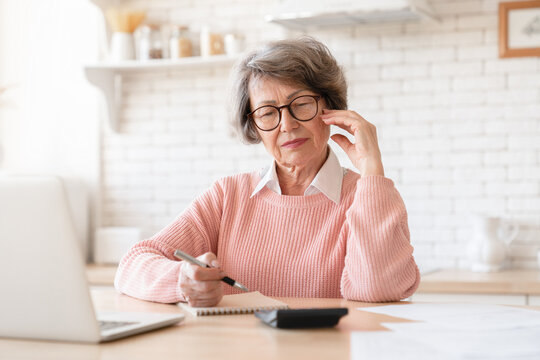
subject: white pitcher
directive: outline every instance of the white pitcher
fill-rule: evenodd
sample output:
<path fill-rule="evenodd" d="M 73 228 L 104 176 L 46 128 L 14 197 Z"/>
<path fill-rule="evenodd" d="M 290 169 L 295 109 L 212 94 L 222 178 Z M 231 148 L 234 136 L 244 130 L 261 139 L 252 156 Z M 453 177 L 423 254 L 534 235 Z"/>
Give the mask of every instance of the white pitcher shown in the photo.
<path fill-rule="evenodd" d="M 468 254 L 472 264 L 472 271 L 479 272 L 492 272 L 501 270 L 504 266 L 508 255 L 508 249 L 509 245 L 516 237 L 519 230 L 519 226 L 513 222 L 495 217 L 478 216 L 474 218 L 473 235 L 472 241 L 468 248 Z"/>

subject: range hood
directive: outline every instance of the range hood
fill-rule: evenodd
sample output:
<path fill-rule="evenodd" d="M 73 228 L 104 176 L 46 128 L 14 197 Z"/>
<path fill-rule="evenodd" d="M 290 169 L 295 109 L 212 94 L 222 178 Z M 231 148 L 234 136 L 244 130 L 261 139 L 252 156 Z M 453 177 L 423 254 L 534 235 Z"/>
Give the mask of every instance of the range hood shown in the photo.
<path fill-rule="evenodd" d="M 279 24 L 292 29 L 299 29 L 323 27 L 330 27 L 386 22 L 417 21 L 425 18 L 435 20 L 436 18 L 429 4 L 424 0 L 346 0 L 328 1 L 314 0 L 310 1 L 304 0 L 284 0 L 274 15 L 266 16 L 267 21 Z"/>

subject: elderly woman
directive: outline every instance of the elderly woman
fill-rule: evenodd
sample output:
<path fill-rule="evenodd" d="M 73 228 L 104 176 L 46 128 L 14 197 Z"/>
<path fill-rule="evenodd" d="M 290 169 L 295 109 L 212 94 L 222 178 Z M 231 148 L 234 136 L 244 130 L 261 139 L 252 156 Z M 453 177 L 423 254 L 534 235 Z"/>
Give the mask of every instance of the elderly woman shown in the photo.
<path fill-rule="evenodd" d="M 337 297 L 368 302 L 396 301 L 410 296 L 417 288 L 420 276 L 412 254 L 405 206 L 392 181 L 385 177 L 375 127 L 356 112 L 347 109 L 346 84 L 342 71 L 325 45 L 311 38 L 273 42 L 246 57 L 235 69 L 233 116 L 245 141 L 252 143 L 262 142 L 274 161 L 266 170 L 226 177 L 216 182 L 193 202 L 174 222 L 150 239 L 139 242 L 121 260 L 115 280 L 115 287 L 123 293 L 146 300 L 169 303 L 187 301 L 193 306 L 214 306 L 225 295 L 239 291 L 219 280 L 228 275 L 249 288 L 270 296 L 289 297 Z M 338 126 L 354 136 L 354 143 L 340 133 L 331 137 L 347 154 L 358 173 L 342 167 L 329 145 L 330 125 Z M 211 266 L 206 269 L 174 258 L 173 253 L 178 248 Z"/>

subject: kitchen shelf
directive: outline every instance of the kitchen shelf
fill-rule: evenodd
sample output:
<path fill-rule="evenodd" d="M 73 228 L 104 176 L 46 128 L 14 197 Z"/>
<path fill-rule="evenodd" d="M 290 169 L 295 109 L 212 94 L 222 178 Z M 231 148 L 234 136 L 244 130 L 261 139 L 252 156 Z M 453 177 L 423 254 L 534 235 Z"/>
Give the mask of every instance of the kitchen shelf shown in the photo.
<path fill-rule="evenodd" d="M 88 65 L 84 67 L 85 74 L 90 83 L 99 88 L 104 95 L 107 106 L 108 121 L 111 129 L 116 132 L 119 127 L 119 121 L 118 117 L 122 104 L 122 83 L 123 75 L 128 73 L 145 72 L 160 72 L 174 70 L 184 70 L 205 68 L 223 66 L 232 66 L 237 58 L 225 55 L 215 55 L 217 56 L 201 57 L 197 56 L 179 59 L 158 59 L 143 61 L 134 60 L 119 62 L 105 62 Z"/>
<path fill-rule="evenodd" d="M 118 72 L 157 70 L 168 70 L 181 69 L 202 68 L 214 65 L 231 65 L 237 58 L 226 55 L 215 55 L 206 57 L 195 56 L 178 59 L 156 59 L 144 61 L 137 60 L 133 60 L 118 62 L 105 62 L 87 65 L 84 69 L 99 70 L 112 70 Z"/>

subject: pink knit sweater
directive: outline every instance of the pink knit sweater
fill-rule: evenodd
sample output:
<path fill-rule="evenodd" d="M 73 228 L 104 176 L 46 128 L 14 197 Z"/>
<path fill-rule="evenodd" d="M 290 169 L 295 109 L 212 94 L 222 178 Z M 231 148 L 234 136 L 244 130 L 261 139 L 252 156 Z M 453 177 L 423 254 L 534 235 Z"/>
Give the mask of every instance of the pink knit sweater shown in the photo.
<path fill-rule="evenodd" d="M 151 301 L 171 303 L 185 300 L 179 286 L 180 262 L 173 257 L 174 250 L 179 249 L 196 257 L 207 252 L 214 252 L 228 276 L 247 286 L 250 290 L 277 297 L 343 297 L 347 299 L 369 302 L 397 301 L 413 294 L 419 284 L 420 276 L 412 254 L 405 206 L 392 181 L 382 176 L 368 176 L 363 178 L 349 170 L 344 177 L 340 202 L 338 206 L 321 193 L 310 196 L 289 196 L 276 194 L 266 187 L 250 199 L 251 194 L 260 178 L 257 173 L 241 174 L 221 179 L 194 201 L 174 222 L 150 239 L 137 243 L 121 260 L 114 283 L 118 290 L 131 296 Z M 223 284 L 224 294 L 237 293 L 237 289 Z"/>

